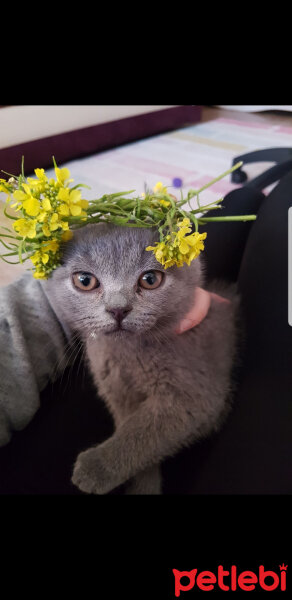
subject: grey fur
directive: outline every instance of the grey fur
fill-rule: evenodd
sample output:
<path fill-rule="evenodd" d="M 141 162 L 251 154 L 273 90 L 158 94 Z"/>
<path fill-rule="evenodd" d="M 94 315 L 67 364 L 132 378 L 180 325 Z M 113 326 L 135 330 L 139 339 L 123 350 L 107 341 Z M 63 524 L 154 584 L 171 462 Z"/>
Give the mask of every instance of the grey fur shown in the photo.
<path fill-rule="evenodd" d="M 86 347 L 88 361 L 98 392 L 103 398 L 114 419 L 116 427 L 114 434 L 103 443 L 78 454 L 71 481 L 86 493 L 104 494 L 127 482 L 126 491 L 133 494 L 154 494 L 162 492 L 159 465 L 163 459 L 178 452 L 182 448 L 209 434 L 218 427 L 226 410 L 228 396 L 230 392 L 230 374 L 236 350 L 236 320 L 238 297 L 233 287 L 225 287 L 222 294 L 232 299 L 232 304 L 212 302 L 208 315 L 200 325 L 180 335 L 174 333 L 175 326 L 192 306 L 196 286 L 205 286 L 200 259 L 196 259 L 190 266 L 164 270 L 152 253 L 144 250 L 157 239 L 157 232 L 149 229 L 125 228 L 99 224 L 88 226 L 75 232 L 73 240 L 65 245 L 63 265 L 55 271 L 53 277 L 41 284 L 46 296 L 67 329 L 80 335 Z M 100 281 L 102 286 L 90 292 L 78 291 L 72 283 L 72 272 L 83 271 L 93 273 Z M 142 272 L 157 269 L 164 272 L 164 283 L 155 290 L 139 290 L 137 283 Z M 115 323 L 109 309 L 132 307 L 122 324 L 127 330 L 109 334 Z"/>

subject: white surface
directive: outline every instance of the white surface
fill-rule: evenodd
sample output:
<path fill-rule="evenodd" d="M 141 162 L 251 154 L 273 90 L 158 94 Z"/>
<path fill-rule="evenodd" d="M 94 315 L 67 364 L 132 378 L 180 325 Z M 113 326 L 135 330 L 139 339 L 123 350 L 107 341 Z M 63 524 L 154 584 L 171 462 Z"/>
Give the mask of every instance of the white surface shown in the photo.
<path fill-rule="evenodd" d="M 219 108 L 234 110 L 246 112 L 259 112 L 267 110 L 279 110 L 288 111 L 292 112 L 292 105 L 215 105 Z"/>
<path fill-rule="evenodd" d="M 143 114 L 174 107 L 174 106 L 143 105 L 139 106 L 127 106 L 109 105 L 105 106 L 97 105 L 22 105 L 20 106 L 11 106 L 0 109 L 0 148 L 4 148 L 25 142 L 61 133 L 137 115 Z"/>

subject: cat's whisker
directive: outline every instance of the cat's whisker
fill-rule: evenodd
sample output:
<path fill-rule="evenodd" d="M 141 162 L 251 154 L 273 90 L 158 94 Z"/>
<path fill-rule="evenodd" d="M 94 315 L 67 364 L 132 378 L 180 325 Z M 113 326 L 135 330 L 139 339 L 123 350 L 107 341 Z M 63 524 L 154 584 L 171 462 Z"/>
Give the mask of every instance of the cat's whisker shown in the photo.
<path fill-rule="evenodd" d="M 72 343 L 75 343 L 75 340 L 80 337 L 79 336 L 76 332 L 67 343 L 64 348 L 63 352 L 64 352 L 62 357 L 61 358 L 56 360 L 54 365 L 53 366 L 52 375 L 51 373 L 52 389 L 52 395 L 54 390 L 54 385 L 58 378 L 64 371 L 66 367 L 62 368 L 62 370 L 59 374 L 60 367 L 63 365 L 64 361 L 67 357 L 67 355 L 70 351 L 72 347 Z"/>
<path fill-rule="evenodd" d="M 75 355 L 72 363 L 70 366 L 70 368 L 68 374 L 67 381 L 66 385 L 64 389 L 64 394 L 67 389 L 70 381 L 70 377 L 74 376 L 73 375 L 73 369 L 77 359 L 80 354 L 80 352 L 83 348 L 83 344 L 82 340 L 79 340 L 79 343 L 75 349 L 77 351 Z"/>
<path fill-rule="evenodd" d="M 73 345 L 69 348 L 66 354 L 68 355 L 63 357 L 66 358 L 66 362 L 63 367 L 62 373 L 60 381 L 60 386 L 62 386 L 64 374 L 66 370 L 66 369 L 70 363 L 71 360 L 74 355 L 74 353 L 79 346 L 80 342 L 80 338 L 76 338 Z"/>
<path fill-rule="evenodd" d="M 83 368 L 82 377 L 82 383 L 80 387 L 82 387 L 84 382 L 85 366 L 84 359 L 86 351 L 86 347 L 87 346 L 83 345 L 82 352 L 79 362 L 78 368 L 76 376 L 76 377 L 78 381 L 79 375 L 79 374 L 81 363 Z"/>

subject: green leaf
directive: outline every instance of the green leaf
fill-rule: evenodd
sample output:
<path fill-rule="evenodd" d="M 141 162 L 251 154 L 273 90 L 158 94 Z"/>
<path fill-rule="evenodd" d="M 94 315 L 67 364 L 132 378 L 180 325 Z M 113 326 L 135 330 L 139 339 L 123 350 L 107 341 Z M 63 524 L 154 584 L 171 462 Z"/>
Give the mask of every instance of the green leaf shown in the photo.
<path fill-rule="evenodd" d="M 70 191 L 77 189 L 78 187 L 82 187 L 91 190 L 89 189 L 93 189 L 91 187 L 85 184 L 79 183 L 81 184 L 77 184 L 73 187 L 70 187 Z"/>
<path fill-rule="evenodd" d="M 117 201 L 116 205 L 124 209 L 131 209 L 136 206 L 136 204 L 135 200 L 123 198 L 121 198 Z"/>
<path fill-rule="evenodd" d="M 127 224 L 131 217 L 131 215 L 127 216 L 129 217 L 118 217 L 114 216 L 112 219 L 112 222 L 117 225 L 122 225 Z"/>
<path fill-rule="evenodd" d="M 126 195 L 127 194 L 134 193 L 135 191 L 136 190 L 131 190 L 129 191 L 125 191 L 117 193 L 110 194 L 106 195 L 111 199 L 113 199 L 117 197 Z M 128 199 L 131 200 L 133 199 Z"/>
<path fill-rule="evenodd" d="M 137 218 L 141 217 L 140 216 L 141 202 L 141 201 L 138 197 L 137 199 Z"/>

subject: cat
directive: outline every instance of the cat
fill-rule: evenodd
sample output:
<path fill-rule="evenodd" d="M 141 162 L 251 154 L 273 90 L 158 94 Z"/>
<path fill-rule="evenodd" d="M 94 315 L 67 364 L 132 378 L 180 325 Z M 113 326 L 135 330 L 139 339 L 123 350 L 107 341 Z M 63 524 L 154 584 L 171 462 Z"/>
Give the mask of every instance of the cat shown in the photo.
<path fill-rule="evenodd" d="M 159 494 L 163 493 L 160 464 L 163 460 L 218 428 L 227 409 L 231 385 L 231 371 L 237 347 L 237 315 L 239 299 L 234 285 L 220 286 L 231 303 L 213 302 L 205 319 L 197 326 L 180 335 L 175 332 L 175 327 L 192 306 L 196 287 L 204 285 L 204 271 L 201 258 L 195 259 L 189 266 L 164 268 L 146 248 L 160 239 L 155 228 L 132 228 L 100 223 L 86 226 L 75 231 L 73 239 L 65 244 L 62 263 L 50 279 L 41 283 L 52 305 L 56 305 L 67 326 L 81 337 L 85 346 L 87 360 L 98 393 L 103 399 L 114 420 L 115 430 L 112 436 L 104 442 L 79 454 L 73 469 L 72 481 L 83 493 L 106 494 L 125 483 L 125 494 Z M 218 286 L 211 290 L 218 292 Z"/>

